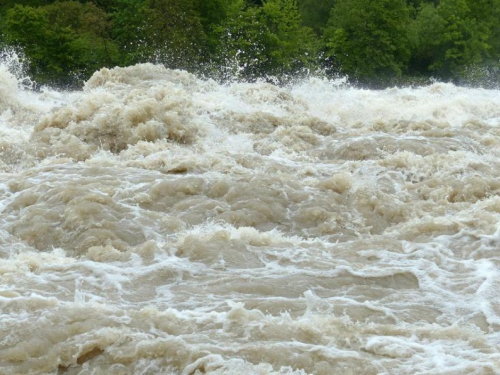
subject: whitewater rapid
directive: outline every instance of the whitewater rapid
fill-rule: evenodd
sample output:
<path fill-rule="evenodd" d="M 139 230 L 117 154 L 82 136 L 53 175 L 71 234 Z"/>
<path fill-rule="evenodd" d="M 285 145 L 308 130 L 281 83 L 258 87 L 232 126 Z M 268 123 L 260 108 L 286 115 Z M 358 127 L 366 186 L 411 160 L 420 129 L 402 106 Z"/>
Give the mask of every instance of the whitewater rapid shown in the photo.
<path fill-rule="evenodd" d="M 0 68 L 0 374 L 500 374 L 500 91 L 464 88 L 442 83 L 416 88 L 396 88 L 377 91 L 357 89 L 341 81 L 311 78 L 282 88 L 265 82 L 221 84 L 157 65 L 145 64 L 96 72 L 81 91 L 31 90 L 6 62 Z"/>

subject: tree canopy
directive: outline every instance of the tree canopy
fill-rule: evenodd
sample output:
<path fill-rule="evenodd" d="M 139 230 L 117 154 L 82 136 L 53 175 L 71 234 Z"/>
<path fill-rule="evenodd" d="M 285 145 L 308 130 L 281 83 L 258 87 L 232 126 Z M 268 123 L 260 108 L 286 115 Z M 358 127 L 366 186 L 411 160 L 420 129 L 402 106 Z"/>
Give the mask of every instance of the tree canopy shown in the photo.
<path fill-rule="evenodd" d="M 332 10 L 324 35 L 325 44 L 328 56 L 332 57 L 339 70 L 344 70 L 360 80 L 383 80 L 388 78 L 401 76 L 406 69 L 410 55 L 408 28 L 410 21 L 408 7 L 404 0 L 338 0 Z"/>
<path fill-rule="evenodd" d="M 347 75 L 351 80 L 366 85 L 384 85 L 428 77 L 463 82 L 472 77 L 493 77 L 490 73 L 500 71 L 500 0 L 78 0 L 4 0 L 0 5 L 0 47 L 21 48 L 29 64 L 31 74 L 40 83 L 78 85 L 98 68 L 152 61 L 221 79 L 236 75 L 245 79 L 290 77 L 302 72 L 320 70 L 332 74 Z"/>

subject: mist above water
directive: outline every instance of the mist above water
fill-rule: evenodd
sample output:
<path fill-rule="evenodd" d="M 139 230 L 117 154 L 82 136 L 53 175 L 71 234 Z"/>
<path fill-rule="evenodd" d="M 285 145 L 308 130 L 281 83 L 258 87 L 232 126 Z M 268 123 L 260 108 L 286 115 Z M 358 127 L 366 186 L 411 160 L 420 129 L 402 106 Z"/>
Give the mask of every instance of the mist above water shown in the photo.
<path fill-rule="evenodd" d="M 442 83 L 418 88 L 398 88 L 376 91 L 357 89 L 338 81 L 311 78 L 282 88 L 265 82 L 221 84 L 151 63 L 96 72 L 81 91 L 30 90 L 5 62 L 0 69 L 0 373 L 123 374 L 271 374 L 496 374 L 500 368 L 499 231 L 500 211 L 500 91 L 464 88 Z"/>

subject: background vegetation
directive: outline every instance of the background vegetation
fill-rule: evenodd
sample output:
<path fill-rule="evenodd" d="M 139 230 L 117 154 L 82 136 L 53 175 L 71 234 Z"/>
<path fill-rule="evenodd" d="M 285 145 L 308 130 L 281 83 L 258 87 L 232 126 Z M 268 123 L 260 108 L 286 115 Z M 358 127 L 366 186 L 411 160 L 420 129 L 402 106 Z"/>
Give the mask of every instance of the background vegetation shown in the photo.
<path fill-rule="evenodd" d="M 478 82 L 483 85 L 496 85 L 500 76 L 500 0 L 115 0 L 71 1 L 53 0 L 2 0 L 0 7 L 0 48 L 14 47 L 21 50 L 29 63 L 31 74 L 37 82 L 73 86 L 79 84 L 99 68 L 150 61 L 162 63 L 171 68 L 180 68 L 222 80 L 233 76 L 249 80 L 260 78 L 283 80 L 289 77 L 316 71 L 329 75 L 348 75 L 350 80 L 359 84 L 380 87 L 399 83 L 423 81 L 431 77 L 463 83 Z"/>

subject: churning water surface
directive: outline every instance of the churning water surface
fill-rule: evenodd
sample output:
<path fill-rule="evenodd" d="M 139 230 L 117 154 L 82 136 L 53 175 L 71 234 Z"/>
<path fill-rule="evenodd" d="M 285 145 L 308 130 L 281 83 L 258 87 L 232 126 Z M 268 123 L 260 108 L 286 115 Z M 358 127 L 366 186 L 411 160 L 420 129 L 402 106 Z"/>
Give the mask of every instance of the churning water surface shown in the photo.
<path fill-rule="evenodd" d="M 362 90 L 337 82 L 311 78 L 285 88 L 262 82 L 221 84 L 186 73 L 148 64 L 97 71 L 80 92 L 30 91 L 4 64 L 0 68 L 0 374 L 500 374 L 500 91 L 463 88 L 441 83 L 419 88 L 397 88 L 380 91 Z"/>

